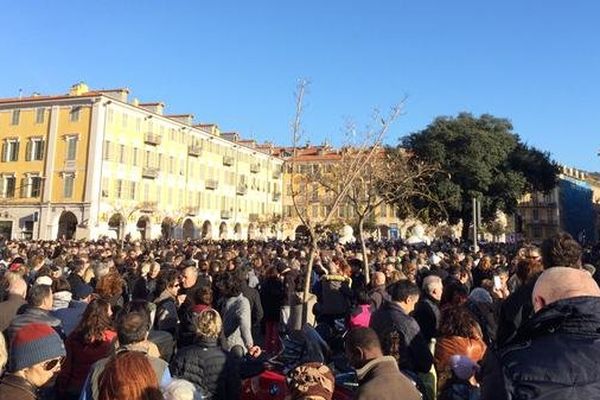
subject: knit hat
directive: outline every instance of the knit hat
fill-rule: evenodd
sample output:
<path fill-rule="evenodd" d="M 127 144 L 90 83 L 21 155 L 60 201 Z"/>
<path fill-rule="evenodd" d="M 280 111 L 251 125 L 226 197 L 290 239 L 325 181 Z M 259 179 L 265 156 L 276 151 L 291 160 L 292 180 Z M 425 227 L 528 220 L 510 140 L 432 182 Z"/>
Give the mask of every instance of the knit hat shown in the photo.
<path fill-rule="evenodd" d="M 335 378 L 331 370 L 325 365 L 320 363 L 312 362 L 298 366 L 288 373 L 288 387 L 290 392 L 291 400 L 297 400 L 307 398 L 323 400 L 332 400 L 335 386 Z"/>
<path fill-rule="evenodd" d="M 478 364 L 473 361 L 469 358 L 465 356 L 459 355 L 454 355 L 450 357 L 450 365 L 453 372 L 458 379 L 464 380 L 468 380 L 478 372 L 479 368 Z"/>
<path fill-rule="evenodd" d="M 64 357 L 66 353 L 63 342 L 58 334 L 48 325 L 36 323 L 32 323 L 22 327 L 15 332 L 10 345 L 10 351 L 9 372 L 15 372 L 27 368 L 42 362 L 60 357 Z"/>

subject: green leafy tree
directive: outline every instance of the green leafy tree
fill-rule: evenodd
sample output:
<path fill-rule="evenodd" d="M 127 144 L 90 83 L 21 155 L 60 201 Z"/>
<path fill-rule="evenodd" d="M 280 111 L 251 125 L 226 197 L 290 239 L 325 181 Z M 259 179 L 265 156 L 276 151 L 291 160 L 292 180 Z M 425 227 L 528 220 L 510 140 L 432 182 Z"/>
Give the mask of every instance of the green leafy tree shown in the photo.
<path fill-rule="evenodd" d="M 432 184 L 437 198 L 442 200 L 445 213 L 437 212 L 440 208 L 438 204 L 431 204 L 427 199 L 419 198 L 415 208 L 424 207 L 429 211 L 425 214 L 429 222 L 437 222 L 448 219 L 451 224 L 463 221 L 463 238 L 467 238 L 469 226 L 472 221 L 472 198 L 476 197 L 482 201 L 482 216 L 485 221 L 491 221 L 499 210 L 509 213 L 515 212 L 519 200 L 523 194 L 533 191 L 548 192 L 556 186 L 559 167 L 550 157 L 548 153 L 533 148 L 522 142 L 517 134 L 513 132 L 513 127 L 509 120 L 485 114 L 475 118 L 471 113 L 462 113 L 455 117 L 439 117 L 423 130 L 412 134 L 402 139 L 401 144 L 405 149 L 428 162 L 440 166 L 446 173 L 436 175 Z"/>

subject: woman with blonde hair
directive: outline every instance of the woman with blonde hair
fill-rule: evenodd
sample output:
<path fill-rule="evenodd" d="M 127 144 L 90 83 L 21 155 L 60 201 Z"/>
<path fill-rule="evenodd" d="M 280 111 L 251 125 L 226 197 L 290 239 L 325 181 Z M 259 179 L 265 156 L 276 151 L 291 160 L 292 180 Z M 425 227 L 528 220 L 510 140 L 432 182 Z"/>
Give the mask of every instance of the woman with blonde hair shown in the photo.
<path fill-rule="evenodd" d="M 204 310 L 198 314 L 195 321 L 197 337 L 193 344 L 180 350 L 170 366 L 173 376 L 190 381 L 203 392 L 210 395 L 212 399 L 233 400 L 240 398 L 240 384 L 239 367 L 233 357 L 222 350 L 218 343 L 223 324 L 220 315 L 216 310 L 210 308 Z"/>

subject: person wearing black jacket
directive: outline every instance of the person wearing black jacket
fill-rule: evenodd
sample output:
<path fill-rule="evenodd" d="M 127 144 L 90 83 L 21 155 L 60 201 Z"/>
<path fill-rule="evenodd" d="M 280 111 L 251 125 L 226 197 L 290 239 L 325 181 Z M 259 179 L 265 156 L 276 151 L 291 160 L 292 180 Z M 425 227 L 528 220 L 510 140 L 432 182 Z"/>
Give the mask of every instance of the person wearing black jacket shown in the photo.
<path fill-rule="evenodd" d="M 260 331 L 260 324 L 263 318 L 264 314 L 260 294 L 258 290 L 249 286 L 248 281 L 248 272 L 244 271 L 241 271 L 241 290 L 243 295 L 247 298 L 250 303 L 251 311 L 252 331 L 253 337 L 257 338 Z"/>
<path fill-rule="evenodd" d="M 428 343 L 438 335 L 438 330 L 441 314 L 440 316 L 439 303 L 442 295 L 443 289 L 442 279 L 436 275 L 429 275 L 423 279 L 422 287 L 423 293 L 418 302 L 412 315 L 419 325 L 424 338 Z"/>
<path fill-rule="evenodd" d="M 172 375 L 190 381 L 212 400 L 235 400 L 240 398 L 241 386 L 239 363 L 233 356 L 226 353 L 219 347 L 218 340 L 222 327 L 222 322 L 218 312 L 213 309 L 207 309 L 199 313 L 197 320 L 198 336 L 194 344 L 184 348 L 179 351 L 172 362 L 170 368 Z"/>
<path fill-rule="evenodd" d="M 413 310 L 419 298 L 419 290 L 416 285 L 408 281 L 400 281 L 391 285 L 388 289 L 391 299 L 372 315 L 370 325 L 378 334 L 384 354 L 393 356 L 397 359 L 400 369 L 414 376 L 415 373 L 429 373 L 433 362 L 433 358 L 427 342 L 421 333 L 419 325 L 414 318 L 409 315 Z"/>
<path fill-rule="evenodd" d="M 600 398 L 600 371 L 597 366 L 600 358 L 600 289 L 591 276 L 585 271 L 562 267 L 556 267 L 545 271 L 538 280 L 533 291 L 534 315 L 520 327 L 516 335 L 509 343 L 486 356 L 481 374 L 482 382 L 482 398 L 488 400 L 520 399 L 573 400 Z"/>

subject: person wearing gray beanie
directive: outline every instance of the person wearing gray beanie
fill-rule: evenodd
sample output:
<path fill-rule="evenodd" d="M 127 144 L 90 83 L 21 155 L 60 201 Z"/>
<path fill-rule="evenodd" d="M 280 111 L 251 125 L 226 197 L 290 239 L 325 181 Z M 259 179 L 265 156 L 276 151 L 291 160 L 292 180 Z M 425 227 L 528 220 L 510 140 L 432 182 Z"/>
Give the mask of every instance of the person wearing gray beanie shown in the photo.
<path fill-rule="evenodd" d="M 0 399 L 13 399 L 34 400 L 38 399 L 37 391 L 53 379 L 60 369 L 63 360 L 66 355 L 65 347 L 59 335 L 48 325 L 35 323 L 31 323 L 16 330 L 10 344 L 10 355 L 8 371 L 0 382 Z"/>

